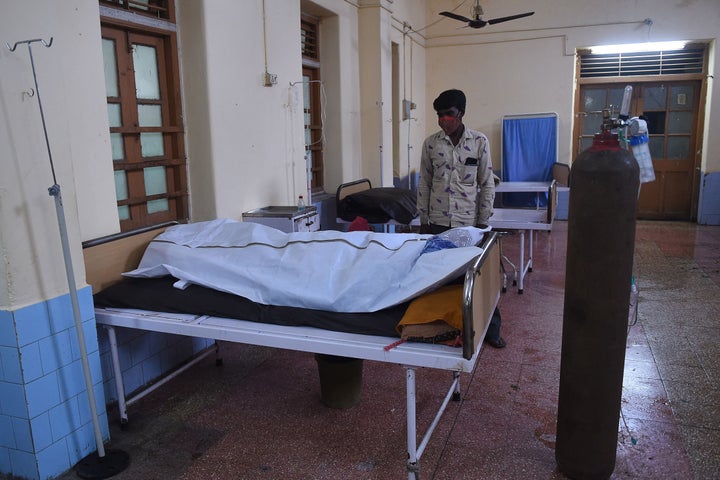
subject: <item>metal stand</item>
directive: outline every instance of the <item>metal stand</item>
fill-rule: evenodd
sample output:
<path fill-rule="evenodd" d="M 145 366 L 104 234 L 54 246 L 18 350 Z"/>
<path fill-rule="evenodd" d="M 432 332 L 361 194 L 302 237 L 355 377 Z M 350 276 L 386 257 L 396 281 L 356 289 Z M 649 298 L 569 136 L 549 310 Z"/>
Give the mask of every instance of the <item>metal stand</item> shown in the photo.
<path fill-rule="evenodd" d="M 431 424 L 426 431 L 418 447 L 417 442 L 416 395 L 416 369 L 411 366 L 406 366 L 406 399 L 407 425 L 407 443 L 408 457 L 407 464 L 408 480 L 419 480 L 420 476 L 420 459 L 429 441 L 431 436 L 438 424 L 450 401 L 460 401 L 460 372 L 453 371 L 453 380 L 444 399 Z"/>
<path fill-rule="evenodd" d="M 29 53 L 44 135 L 54 183 L 48 190 L 50 196 L 54 197 L 63 254 L 77 337 L 79 344 L 86 388 L 93 423 L 97 452 L 89 455 L 79 462 L 75 470 L 81 478 L 98 479 L 107 478 L 124 470 L 129 463 L 129 454 L 118 450 L 106 451 L 103 444 L 91 376 L 76 287 L 69 244 L 60 186 L 57 182 L 52 157 L 37 79 L 32 50 L 32 43 L 40 42 L 48 49 L 52 44 L 52 37 L 49 42 L 39 39 L 34 39 L 16 42 L 12 47 L 6 42 L 6 47 L 13 53 L 19 44 L 27 44 Z"/>

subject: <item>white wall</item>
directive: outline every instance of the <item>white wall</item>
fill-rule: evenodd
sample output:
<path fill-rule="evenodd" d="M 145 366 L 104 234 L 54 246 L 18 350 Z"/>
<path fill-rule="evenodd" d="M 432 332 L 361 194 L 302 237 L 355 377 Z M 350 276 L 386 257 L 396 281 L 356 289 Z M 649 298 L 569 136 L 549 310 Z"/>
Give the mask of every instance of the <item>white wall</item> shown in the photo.
<path fill-rule="evenodd" d="M 261 1 L 246 2 L 207 0 L 180 0 L 178 4 L 179 34 L 182 51 L 182 66 L 191 192 L 192 219 L 196 221 L 220 217 L 240 218 L 243 211 L 266 205 L 293 204 L 295 198 L 305 190 L 301 85 L 293 87 L 289 83 L 300 81 L 302 76 L 299 52 L 299 3 L 280 0 L 265 0 L 265 13 Z M 277 75 L 277 84 L 270 87 L 263 86 L 266 61 L 268 72 Z"/>
<path fill-rule="evenodd" d="M 81 238 L 92 238 L 116 231 L 118 221 L 114 198 L 114 185 L 110 152 L 97 2 L 78 0 L 59 2 L 48 0 L 5 0 L 0 17 L 0 140 L 0 251 L 3 277 L 0 286 L 0 307 L 25 305 L 39 298 L 52 298 L 68 291 L 54 200 L 47 192 L 53 181 L 38 104 L 38 95 L 30 96 L 35 88 L 27 44 L 19 46 L 11 53 L 4 44 L 40 38 L 53 41 L 51 48 L 33 42 L 32 49 L 48 135 L 57 181 L 61 188 L 77 284 L 85 282 L 82 264 Z"/>
<path fill-rule="evenodd" d="M 478 29 L 458 28 L 462 23 L 438 16 L 439 11 L 455 9 L 460 0 L 428 0 L 427 5 L 428 23 L 443 18 L 426 30 L 427 80 L 426 101 L 430 104 L 440 91 L 449 88 L 462 88 L 468 96 L 466 124 L 485 132 L 490 138 L 495 169 L 500 167 L 500 130 L 502 115 L 554 111 L 560 115 L 560 137 L 559 160 L 565 162 L 570 160 L 575 78 L 575 49 L 594 45 L 673 40 L 715 40 L 720 32 L 720 2 L 713 0 L 678 1 L 674 0 L 651 0 L 591 2 L 540 0 L 529 2 L 518 0 L 487 0 L 482 2 L 485 20 L 535 10 L 533 16 Z M 710 172 L 720 170 L 720 140 L 717 136 L 705 135 L 702 169 Z M 720 88 L 710 78 L 706 130 L 720 117 Z M 432 109 L 427 109 L 426 118 L 431 131 L 437 129 Z M 471 17 L 472 2 L 466 2 L 457 12 Z M 712 43 L 711 48 L 711 66 L 718 64 L 718 50 Z M 642 22 L 649 17 L 654 22 L 650 28 Z"/>

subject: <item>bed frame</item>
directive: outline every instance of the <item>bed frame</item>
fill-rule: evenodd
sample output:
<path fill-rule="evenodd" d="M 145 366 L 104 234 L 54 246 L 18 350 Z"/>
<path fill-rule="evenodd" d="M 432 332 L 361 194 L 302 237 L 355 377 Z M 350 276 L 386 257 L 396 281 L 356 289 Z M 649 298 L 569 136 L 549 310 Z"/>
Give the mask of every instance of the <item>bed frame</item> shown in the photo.
<path fill-rule="evenodd" d="M 514 208 L 495 207 L 493 215 L 490 219 L 490 224 L 494 230 L 499 231 L 518 230 L 520 234 L 519 261 L 517 268 L 503 253 L 502 258 L 513 268 L 513 285 L 518 285 L 518 293 L 522 294 L 524 290 L 524 278 L 528 272 L 532 272 L 533 264 L 533 237 L 536 231 L 551 231 L 555 215 L 557 200 L 558 183 L 555 179 L 548 182 L 503 182 L 496 186 L 496 193 L 503 193 L 520 192 L 536 194 L 536 207 Z M 547 207 L 540 207 L 539 198 L 541 193 L 547 194 Z M 525 258 L 525 235 L 527 231 L 528 237 L 528 259 Z M 503 293 L 507 287 L 507 276 L 503 267 Z"/>
<path fill-rule="evenodd" d="M 360 192 L 371 189 L 372 185 L 370 180 L 366 178 L 361 179 L 346 183 L 341 184 L 336 191 L 336 211 L 338 215 L 336 219 L 336 223 L 341 224 L 349 224 L 350 222 L 339 217 L 340 207 L 341 201 L 348 196 Z M 403 225 L 403 224 L 393 219 L 381 224 L 385 233 L 393 233 L 396 225 Z M 418 214 L 411 222 L 409 226 L 420 226 L 420 218 Z"/>
<path fill-rule="evenodd" d="M 225 341 L 392 363 L 404 366 L 406 373 L 407 436 L 407 470 L 409 479 L 419 479 L 419 460 L 450 399 L 460 400 L 460 372 L 472 372 L 476 364 L 491 317 L 499 299 L 501 290 L 500 257 L 496 233 L 489 233 L 483 243 L 484 251 L 467 267 L 463 290 L 463 348 L 434 344 L 405 342 L 398 345 L 398 338 L 336 332 L 310 327 L 273 325 L 201 315 L 175 314 L 137 310 L 95 308 L 96 323 L 103 326 L 108 334 L 117 391 L 121 424 L 128 421 L 127 406 L 164 383 L 168 376 L 127 400 L 123 382 L 115 330 L 119 327 L 213 339 L 217 341 Z M 108 237 L 102 242 L 86 245 L 84 251 L 88 283 L 92 285 L 95 293 L 120 280 L 121 273 L 135 267 L 149 241 L 163 231 L 165 227 L 115 239 Z M 434 419 L 418 445 L 416 418 L 416 370 L 420 367 L 448 370 L 453 375 L 450 387 Z M 202 358 L 197 356 L 193 361 L 182 366 L 177 373 L 185 370 Z M 209 349 L 203 356 L 214 351 Z"/>

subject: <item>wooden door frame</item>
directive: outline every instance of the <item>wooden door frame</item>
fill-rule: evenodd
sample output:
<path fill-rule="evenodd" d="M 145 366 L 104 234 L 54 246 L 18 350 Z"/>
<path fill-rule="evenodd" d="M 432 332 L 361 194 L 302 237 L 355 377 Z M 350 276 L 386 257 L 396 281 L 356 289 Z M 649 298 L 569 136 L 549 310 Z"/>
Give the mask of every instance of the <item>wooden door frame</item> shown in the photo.
<path fill-rule="evenodd" d="M 698 120 L 695 133 L 695 139 L 694 152 L 692 170 L 692 178 L 689 221 L 697 221 L 701 177 L 702 151 L 704 136 L 705 114 L 707 99 L 707 76 L 703 74 L 687 74 L 682 75 L 634 76 L 587 78 L 577 79 L 574 97 L 574 117 L 580 113 L 580 91 L 582 87 L 597 85 L 617 85 L 655 83 L 667 82 L 668 83 L 696 81 L 700 83 L 698 110 Z M 571 163 L 579 153 L 579 142 L 581 135 L 579 131 L 580 122 L 573 121 L 572 157 Z"/>

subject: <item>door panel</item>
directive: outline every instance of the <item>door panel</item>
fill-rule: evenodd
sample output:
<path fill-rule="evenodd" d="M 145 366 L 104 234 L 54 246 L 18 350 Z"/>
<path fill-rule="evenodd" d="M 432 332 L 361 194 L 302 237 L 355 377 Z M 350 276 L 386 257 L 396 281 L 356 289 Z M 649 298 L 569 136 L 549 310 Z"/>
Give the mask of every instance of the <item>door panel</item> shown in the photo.
<path fill-rule="evenodd" d="M 698 103 L 700 82 L 668 82 L 638 85 L 640 90 L 634 110 L 647 118 L 651 150 L 657 185 L 653 188 L 648 188 L 650 184 L 642 184 L 637 217 L 647 219 L 680 220 L 689 220 L 693 217 L 691 210 L 694 175 L 694 157 L 698 111 Z"/>
<path fill-rule="evenodd" d="M 638 205 L 638 218 L 645 219 L 680 220 L 692 220 L 692 210 L 695 154 L 697 139 L 700 81 L 678 81 L 674 82 L 634 82 L 630 116 L 644 116 L 648 122 L 650 152 L 656 177 L 654 182 L 642 184 Z M 576 127 L 575 156 L 592 144 L 592 136 L 600 130 L 603 109 L 612 108 L 613 116 L 617 116 L 626 83 L 583 85 L 579 91 L 579 109 Z"/>

